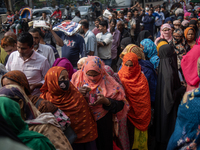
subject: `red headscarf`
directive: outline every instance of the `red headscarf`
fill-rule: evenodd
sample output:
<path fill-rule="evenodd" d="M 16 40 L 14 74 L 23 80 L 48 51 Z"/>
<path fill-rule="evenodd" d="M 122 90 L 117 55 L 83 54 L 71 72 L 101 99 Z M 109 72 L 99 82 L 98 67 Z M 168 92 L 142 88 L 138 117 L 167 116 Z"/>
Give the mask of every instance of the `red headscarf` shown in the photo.
<path fill-rule="evenodd" d="M 105 72 L 104 64 L 99 57 L 93 56 L 88 56 L 81 70 L 78 71 L 74 74 L 73 74 L 71 82 L 75 85 L 75 87 L 79 88 L 86 84 L 86 85 L 92 89 L 91 93 L 98 93 L 103 95 L 107 98 L 110 98 L 116 100 L 120 100 L 118 101 L 124 100 L 124 102 L 125 104 L 123 109 L 119 112 L 117 114 L 118 119 L 121 119 L 126 116 L 128 108 L 128 105 L 125 99 L 125 95 L 124 91 L 118 83 L 112 77 L 108 75 L 106 71 Z M 102 105 L 97 105 L 99 106 L 93 106 L 92 109 L 95 116 L 96 120 L 98 120 L 105 116 L 107 113 L 107 111 L 103 109 Z M 99 73 L 99 75 L 95 77 L 88 76 L 86 73 L 90 70 L 93 70 Z"/>
<path fill-rule="evenodd" d="M 146 131 L 150 122 L 151 118 L 151 111 L 150 94 L 149 89 L 148 82 L 145 76 L 141 71 L 141 68 L 138 62 L 138 58 L 136 54 L 132 53 L 127 53 L 123 58 L 123 64 L 121 69 L 118 73 L 123 85 L 124 86 L 127 99 L 130 105 L 130 110 L 128 113 L 128 117 L 129 119 L 135 127 L 142 131 Z M 124 64 L 129 60 L 133 62 L 133 67 L 129 67 Z"/>
<path fill-rule="evenodd" d="M 200 55 L 200 46 L 198 45 L 194 45 L 192 49 L 185 55 L 183 57 L 181 61 L 181 66 L 183 73 L 183 74 L 188 85 L 187 87 L 187 91 L 189 91 L 198 87 L 200 82 L 200 78 L 198 77 L 197 68 L 197 61 Z"/>
<path fill-rule="evenodd" d="M 70 83 L 69 90 L 65 91 L 61 89 L 58 83 L 58 79 L 62 71 L 67 69 L 62 67 L 56 66 L 49 69 L 45 77 L 45 82 L 41 89 L 40 89 L 42 93 L 40 96 L 41 98 L 46 99 L 51 102 L 60 109 L 70 118 L 71 122 L 71 126 L 77 135 L 77 139 L 76 139 L 75 143 L 84 143 L 92 141 L 96 139 L 98 135 L 97 134 L 97 126 L 95 121 L 90 111 L 88 104 L 80 92 Z"/>

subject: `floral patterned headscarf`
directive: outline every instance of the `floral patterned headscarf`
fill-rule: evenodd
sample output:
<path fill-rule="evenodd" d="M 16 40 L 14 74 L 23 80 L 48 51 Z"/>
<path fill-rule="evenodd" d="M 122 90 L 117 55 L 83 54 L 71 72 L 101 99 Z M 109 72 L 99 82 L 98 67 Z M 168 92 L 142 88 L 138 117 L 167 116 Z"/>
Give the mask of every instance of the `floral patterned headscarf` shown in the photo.
<path fill-rule="evenodd" d="M 156 46 L 152 40 L 148 39 L 143 39 L 145 40 L 142 40 L 140 44 L 144 46 L 144 50 L 143 51 L 145 55 L 149 58 L 150 62 L 154 65 L 154 69 L 156 69 L 158 67 L 160 60 L 158 56 L 157 55 L 157 50 Z"/>
<path fill-rule="evenodd" d="M 81 70 L 77 71 L 72 77 L 71 83 L 75 85 L 74 86 L 79 89 L 80 88 L 84 85 L 87 85 L 90 89 L 91 87 L 91 92 L 89 93 L 96 93 L 104 95 L 107 98 L 109 98 L 120 101 L 124 101 L 125 102 L 124 109 L 117 113 L 118 120 L 124 117 L 127 113 L 128 107 L 126 104 L 124 91 L 119 84 L 119 83 L 116 82 L 114 78 L 113 79 L 110 75 L 109 76 L 105 70 L 103 61 L 98 57 L 96 56 L 88 56 Z M 103 117 L 107 114 L 107 111 L 102 108 L 102 105 L 98 105 L 92 107 L 96 120 L 98 120 Z M 99 73 L 100 74 L 94 77 L 86 75 L 88 71 L 92 71 L 91 70 L 95 71 Z"/>

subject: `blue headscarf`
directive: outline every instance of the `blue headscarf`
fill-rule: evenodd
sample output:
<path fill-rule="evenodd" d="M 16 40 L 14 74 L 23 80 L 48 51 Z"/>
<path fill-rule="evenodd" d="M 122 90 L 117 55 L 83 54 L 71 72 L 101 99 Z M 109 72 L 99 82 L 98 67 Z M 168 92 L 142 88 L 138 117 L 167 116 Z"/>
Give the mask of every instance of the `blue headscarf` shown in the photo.
<path fill-rule="evenodd" d="M 170 17 L 168 17 L 166 18 L 164 23 L 168 23 L 166 22 L 171 21 L 173 24 L 173 19 Z"/>
<path fill-rule="evenodd" d="M 152 40 L 148 39 L 145 39 L 141 41 L 140 44 L 144 46 L 144 50 L 143 51 L 147 58 L 148 57 L 150 61 L 154 66 L 154 70 L 155 69 L 158 67 L 160 60 L 160 59 L 157 55 L 157 51 L 156 46 Z"/>

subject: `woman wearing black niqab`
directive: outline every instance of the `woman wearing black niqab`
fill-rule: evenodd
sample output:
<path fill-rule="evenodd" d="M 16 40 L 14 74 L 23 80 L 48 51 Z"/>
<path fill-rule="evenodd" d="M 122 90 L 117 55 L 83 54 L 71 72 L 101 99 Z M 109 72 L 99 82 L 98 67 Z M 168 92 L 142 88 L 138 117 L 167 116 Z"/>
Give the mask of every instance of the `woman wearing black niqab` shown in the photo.
<path fill-rule="evenodd" d="M 180 79 L 179 80 L 177 61 L 177 56 L 172 46 L 168 44 L 160 47 L 159 52 L 160 59 L 160 63 L 158 69 L 158 73 L 157 90 L 155 104 L 155 121 L 156 143 L 156 150 L 166 150 L 169 139 L 174 130 L 176 118 L 177 111 L 178 107 L 186 88 L 183 86 L 181 86 Z"/>
<path fill-rule="evenodd" d="M 137 45 L 140 47 L 140 42 L 146 38 L 148 38 L 152 40 L 153 41 L 154 41 L 152 36 L 150 32 L 148 30 L 144 30 L 140 32 L 137 39 L 136 44 Z"/>

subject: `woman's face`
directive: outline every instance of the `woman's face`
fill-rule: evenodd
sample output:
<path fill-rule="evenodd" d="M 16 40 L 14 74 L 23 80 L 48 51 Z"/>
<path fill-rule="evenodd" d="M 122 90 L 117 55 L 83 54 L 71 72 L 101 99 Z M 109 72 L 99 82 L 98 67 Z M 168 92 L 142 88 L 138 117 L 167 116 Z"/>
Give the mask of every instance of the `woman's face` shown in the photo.
<path fill-rule="evenodd" d="M 2 85 L 4 86 L 9 85 L 16 85 L 20 86 L 18 83 L 6 78 L 5 76 L 2 81 Z"/>
<path fill-rule="evenodd" d="M 189 30 L 187 34 L 187 40 L 189 41 L 193 41 L 195 36 L 194 33 L 194 31 L 193 30 Z"/>
<path fill-rule="evenodd" d="M 178 40 L 182 39 L 181 38 L 181 36 L 177 33 L 173 33 L 173 37 Z"/>
<path fill-rule="evenodd" d="M 100 73 L 97 72 L 93 70 L 89 70 L 89 72 L 88 70 L 86 74 L 89 76 L 90 76 L 94 77 L 99 75 Z"/>
<path fill-rule="evenodd" d="M 169 28 L 165 28 L 162 30 L 164 33 L 167 33 L 171 30 Z"/>
<path fill-rule="evenodd" d="M 67 70 L 63 70 L 60 75 L 58 81 L 62 81 L 69 80 L 69 78 Z"/>
<path fill-rule="evenodd" d="M 182 26 L 178 23 L 177 23 L 173 25 L 175 26 L 173 27 L 176 29 L 178 29 Z"/>
<path fill-rule="evenodd" d="M 133 65 L 132 60 L 131 62 L 130 60 L 126 62 L 125 65 L 125 66 L 129 67 L 133 67 Z"/>
<path fill-rule="evenodd" d="M 172 22 L 170 20 L 166 23 L 171 24 L 172 24 Z"/>
<path fill-rule="evenodd" d="M 195 29 L 197 27 L 193 24 L 190 24 L 189 27 L 191 27 Z"/>

